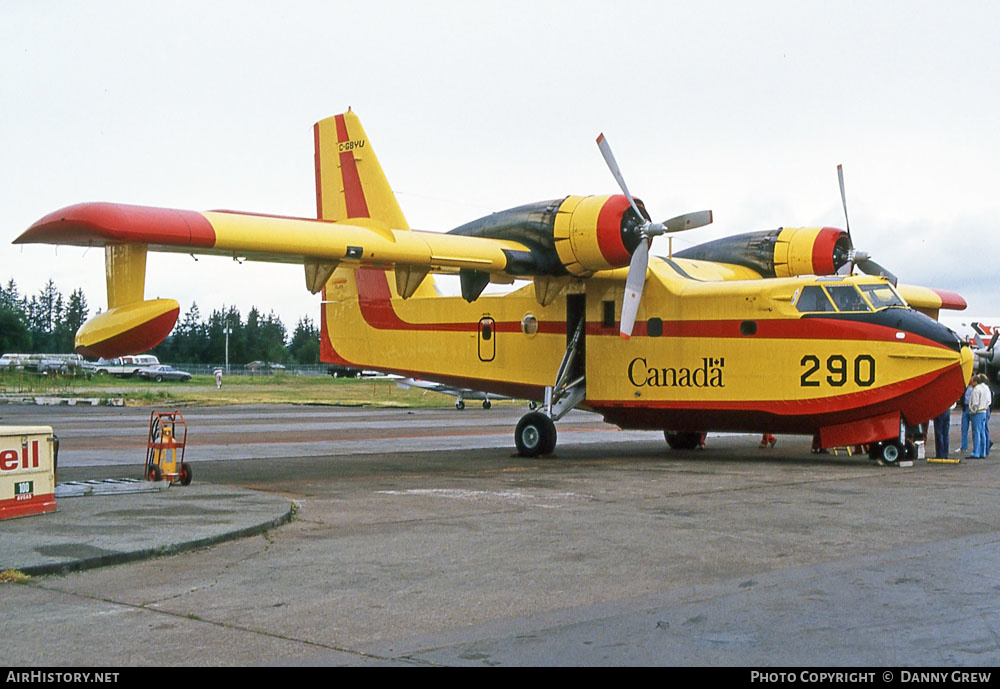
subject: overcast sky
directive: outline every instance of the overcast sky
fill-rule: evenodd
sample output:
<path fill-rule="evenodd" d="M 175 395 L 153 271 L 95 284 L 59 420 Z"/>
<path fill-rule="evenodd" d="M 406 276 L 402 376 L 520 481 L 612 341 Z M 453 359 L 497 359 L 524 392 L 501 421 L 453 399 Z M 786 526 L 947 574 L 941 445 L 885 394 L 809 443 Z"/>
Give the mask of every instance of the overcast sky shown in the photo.
<path fill-rule="evenodd" d="M 443 231 L 495 210 L 566 195 L 618 192 L 594 141 L 604 131 L 632 190 L 657 219 L 711 207 L 716 224 L 675 239 L 675 250 L 727 234 L 786 226 L 844 226 L 835 166 L 844 163 L 853 241 L 905 281 L 959 291 L 969 301 L 969 313 L 997 313 L 1000 123 L 1000 2 L 544 2 L 247 2 L 60 2 L 5 0 L 0 6 L 0 281 L 14 279 L 23 293 L 36 294 L 50 277 L 64 294 L 83 286 L 93 310 L 105 306 L 103 251 L 66 247 L 13 247 L 9 243 L 40 216 L 76 202 L 107 201 L 199 210 L 221 208 L 300 216 L 315 216 L 312 123 L 350 108 L 359 114 L 411 227 Z M 149 255 L 146 296 L 176 298 L 185 312 L 195 300 L 204 315 L 226 304 L 277 312 L 290 330 L 302 315 L 318 320 L 319 298 L 305 291 L 302 267 L 243 264 L 217 258 Z"/>

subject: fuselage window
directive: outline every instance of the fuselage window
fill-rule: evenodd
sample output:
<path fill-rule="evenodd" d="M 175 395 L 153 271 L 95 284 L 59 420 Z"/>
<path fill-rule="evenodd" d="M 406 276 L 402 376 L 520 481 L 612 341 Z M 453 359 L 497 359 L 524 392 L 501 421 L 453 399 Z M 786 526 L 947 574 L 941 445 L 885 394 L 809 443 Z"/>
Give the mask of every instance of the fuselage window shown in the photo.
<path fill-rule="evenodd" d="M 615 301 L 602 301 L 602 326 L 606 328 L 613 328 L 615 325 Z"/>

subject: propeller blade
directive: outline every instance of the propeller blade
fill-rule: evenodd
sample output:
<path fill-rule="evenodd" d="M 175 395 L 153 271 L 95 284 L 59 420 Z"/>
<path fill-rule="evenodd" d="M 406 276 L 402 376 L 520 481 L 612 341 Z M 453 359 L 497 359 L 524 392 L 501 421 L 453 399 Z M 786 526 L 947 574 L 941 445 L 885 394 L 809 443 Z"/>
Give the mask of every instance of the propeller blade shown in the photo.
<path fill-rule="evenodd" d="M 993 351 L 998 339 L 1000 336 L 1000 331 L 995 331 L 990 341 L 990 343 L 987 349 L 991 352 Z"/>
<path fill-rule="evenodd" d="M 846 230 L 849 240 L 851 235 L 849 224 L 849 218 L 847 208 L 845 186 L 842 165 L 838 164 L 837 169 L 841 195 L 845 216 Z M 853 241 L 852 246 L 853 248 Z"/>
<path fill-rule="evenodd" d="M 639 218 L 645 220 L 627 187 L 625 181 L 605 136 L 602 132 L 597 139 L 597 143 L 602 154 L 610 170 L 633 209 Z"/>
<path fill-rule="evenodd" d="M 863 257 L 859 256 L 856 265 L 865 273 L 869 275 L 882 276 L 886 277 L 894 287 L 897 285 L 898 279 L 894 274 L 866 256 Z"/>
<path fill-rule="evenodd" d="M 713 223 L 713 215 L 711 210 L 693 212 L 674 217 L 662 223 L 666 232 L 677 232 L 704 226 Z"/>
<path fill-rule="evenodd" d="M 628 340 L 631 336 L 647 273 L 649 250 L 649 241 L 644 240 L 639 243 L 631 258 L 625 286 L 625 292 L 622 309 L 620 328 L 620 335 Z"/>

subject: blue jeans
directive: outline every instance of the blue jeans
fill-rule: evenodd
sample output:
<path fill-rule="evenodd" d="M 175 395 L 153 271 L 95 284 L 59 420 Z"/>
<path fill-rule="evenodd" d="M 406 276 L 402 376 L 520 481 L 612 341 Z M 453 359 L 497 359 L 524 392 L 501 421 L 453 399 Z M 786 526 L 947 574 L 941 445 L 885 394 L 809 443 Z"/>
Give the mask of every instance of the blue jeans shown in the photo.
<path fill-rule="evenodd" d="M 967 407 L 962 410 L 961 423 L 961 446 L 960 450 L 964 452 L 968 451 L 969 444 L 968 443 L 969 431 L 971 423 L 971 415 L 969 409 Z"/>
<path fill-rule="evenodd" d="M 992 444 L 989 427 L 990 415 L 990 411 L 988 408 L 985 414 L 984 431 L 985 435 L 984 456 L 988 456 L 989 455 Z"/>
<path fill-rule="evenodd" d="M 973 435 L 973 449 L 971 457 L 984 458 L 988 450 L 988 442 L 986 430 L 987 413 L 983 411 L 971 415 L 971 419 Z"/>

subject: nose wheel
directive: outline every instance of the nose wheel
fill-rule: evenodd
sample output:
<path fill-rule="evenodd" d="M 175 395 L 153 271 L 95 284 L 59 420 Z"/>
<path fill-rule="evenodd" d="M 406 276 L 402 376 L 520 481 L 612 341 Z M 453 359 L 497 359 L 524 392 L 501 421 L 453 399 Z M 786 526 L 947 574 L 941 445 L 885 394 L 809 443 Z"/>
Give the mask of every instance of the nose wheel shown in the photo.
<path fill-rule="evenodd" d="M 555 425 L 552 419 L 540 412 L 532 412 L 522 417 L 515 430 L 515 442 L 519 455 L 527 457 L 535 457 L 541 455 L 551 454 L 555 448 L 557 437 Z"/>
<path fill-rule="evenodd" d="M 909 441 L 902 445 L 898 440 L 888 440 L 872 444 L 869 453 L 870 459 L 882 462 L 887 465 L 893 465 L 900 461 L 907 460 L 913 460 L 916 456 L 916 447 L 913 442 Z"/>

